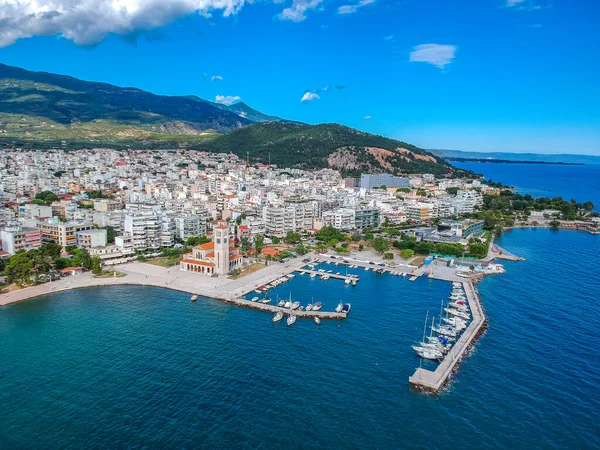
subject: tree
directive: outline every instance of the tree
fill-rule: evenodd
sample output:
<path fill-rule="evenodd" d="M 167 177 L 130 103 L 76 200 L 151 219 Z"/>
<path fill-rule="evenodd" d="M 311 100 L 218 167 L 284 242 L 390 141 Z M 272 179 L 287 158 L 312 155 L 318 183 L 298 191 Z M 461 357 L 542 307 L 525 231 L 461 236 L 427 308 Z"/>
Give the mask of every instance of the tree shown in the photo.
<path fill-rule="evenodd" d="M 301 241 L 301 237 L 300 233 L 292 231 L 288 231 L 285 236 L 284 241 L 289 244 L 296 244 L 300 242 Z"/>
<path fill-rule="evenodd" d="M 487 252 L 488 248 L 486 244 L 482 243 L 470 243 L 468 246 L 468 251 L 469 255 L 475 257 L 479 258 L 483 258 L 487 256 Z"/>
<path fill-rule="evenodd" d="M 414 251 L 410 249 L 405 249 L 400 251 L 400 256 L 405 259 L 411 258 L 414 255 Z"/>
<path fill-rule="evenodd" d="M 364 246 L 363 244 L 359 244 L 359 251 L 363 251 L 364 250 Z"/>
<path fill-rule="evenodd" d="M 94 275 L 98 275 L 102 274 L 102 270 L 101 261 L 99 257 L 96 256 L 92 258 L 92 272 Z"/>
<path fill-rule="evenodd" d="M 371 242 L 371 247 L 372 245 L 373 249 L 382 254 L 386 252 L 389 248 L 389 241 L 381 237 L 376 237 L 378 238 L 374 238 Z"/>
<path fill-rule="evenodd" d="M 34 265 L 33 262 L 26 252 L 22 252 L 14 255 L 10 258 L 9 262 L 4 271 L 8 281 L 11 282 L 15 282 L 20 285 L 25 284 L 29 284 L 32 280 L 30 278 L 32 274 Z"/>
<path fill-rule="evenodd" d="M 200 245 L 206 243 L 211 242 L 211 240 L 205 236 L 201 236 L 197 237 L 189 237 L 187 241 L 187 245 L 192 246 Z"/>
<path fill-rule="evenodd" d="M 390 252 L 389 253 L 385 253 L 384 255 L 384 259 L 386 259 L 390 260 L 394 258 L 394 254 Z"/>
<path fill-rule="evenodd" d="M 503 234 L 504 230 L 504 228 L 502 224 L 497 224 L 494 228 L 494 233 L 496 236 L 500 236 Z"/>
<path fill-rule="evenodd" d="M 243 252 L 247 252 L 251 249 L 252 245 L 250 241 L 247 237 L 243 236 L 241 239 L 241 251 Z"/>
<path fill-rule="evenodd" d="M 42 191 L 35 196 L 35 199 L 38 200 L 42 201 L 44 205 L 48 206 L 53 202 L 59 200 L 59 197 L 54 193 L 50 191 Z"/>
<path fill-rule="evenodd" d="M 364 238 L 367 240 L 373 240 L 374 238 L 374 236 L 372 232 L 369 231 L 365 233 Z"/>
<path fill-rule="evenodd" d="M 446 192 L 451 195 L 457 195 L 457 193 L 459 189 L 458 187 L 450 187 L 446 189 Z"/>
<path fill-rule="evenodd" d="M 425 197 L 427 194 L 425 190 L 423 189 L 418 189 L 416 192 L 417 196 Z"/>
<path fill-rule="evenodd" d="M 262 250 L 264 247 L 264 236 L 259 234 L 254 237 L 254 242 L 255 250 L 257 255 L 260 255 Z"/>
<path fill-rule="evenodd" d="M 280 243 L 280 239 L 276 236 L 273 236 L 272 239 L 272 243 L 277 245 L 278 244 Z"/>
<path fill-rule="evenodd" d="M 295 248 L 295 252 L 299 254 L 300 255 L 304 255 L 308 253 L 309 251 L 304 245 L 300 244 L 298 244 Z"/>
<path fill-rule="evenodd" d="M 583 207 L 585 211 L 589 212 L 593 210 L 594 208 L 594 204 L 590 201 L 586 201 L 588 202 L 583 203 Z"/>
<path fill-rule="evenodd" d="M 428 255 L 433 251 L 435 247 L 433 243 L 429 242 L 422 241 L 415 245 L 414 252 L 417 254 L 424 255 Z"/>
<path fill-rule="evenodd" d="M 344 234 L 332 226 L 325 226 L 319 230 L 315 235 L 316 240 L 327 242 L 333 240 L 339 241 L 343 240 Z"/>
<path fill-rule="evenodd" d="M 550 228 L 554 230 L 558 230 L 560 226 L 560 221 L 556 220 L 552 220 L 550 223 Z"/>
<path fill-rule="evenodd" d="M 107 232 L 107 243 L 110 244 L 114 244 L 116 235 L 117 234 L 115 228 L 111 226 L 107 226 L 102 229 L 105 229 Z"/>

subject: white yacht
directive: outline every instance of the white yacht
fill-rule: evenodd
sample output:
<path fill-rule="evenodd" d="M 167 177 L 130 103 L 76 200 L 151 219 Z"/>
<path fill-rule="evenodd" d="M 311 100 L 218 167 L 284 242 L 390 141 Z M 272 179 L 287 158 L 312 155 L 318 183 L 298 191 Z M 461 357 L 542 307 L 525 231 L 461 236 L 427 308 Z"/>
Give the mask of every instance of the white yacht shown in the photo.
<path fill-rule="evenodd" d="M 254 297 L 250 300 L 253 302 L 255 302 L 259 300 L 259 297 Z"/>
<path fill-rule="evenodd" d="M 320 325 L 321 321 L 319 317 L 315 316 L 314 318 L 314 322 L 318 325 Z"/>
<path fill-rule="evenodd" d="M 297 301 L 293 302 L 290 306 L 290 309 L 295 310 L 299 308 L 300 307 L 300 303 Z"/>
<path fill-rule="evenodd" d="M 460 311 L 456 309 L 452 308 L 444 308 L 445 311 L 449 314 L 468 320 L 470 320 L 471 317 L 470 316 L 467 312 Z"/>
<path fill-rule="evenodd" d="M 288 316 L 287 321 L 287 325 L 289 326 L 295 323 L 296 321 L 296 316 L 292 314 L 293 315 Z"/>
<path fill-rule="evenodd" d="M 283 312 L 282 311 L 278 311 L 274 316 L 272 320 L 274 321 L 272 322 L 277 322 L 281 320 L 282 320 L 283 316 Z"/>
<path fill-rule="evenodd" d="M 352 283 L 352 280 L 348 278 L 346 280 L 345 278 L 344 284 L 348 285 Z"/>
<path fill-rule="evenodd" d="M 307 311 L 311 311 L 313 310 L 313 306 L 312 304 L 308 304 L 305 309 Z"/>
<path fill-rule="evenodd" d="M 335 312 L 339 313 L 343 311 L 344 306 L 342 302 L 340 302 L 337 307 L 336 306 Z"/>
<path fill-rule="evenodd" d="M 322 307 L 322 303 L 320 302 L 318 302 L 314 304 L 312 308 L 313 311 L 320 311 Z"/>

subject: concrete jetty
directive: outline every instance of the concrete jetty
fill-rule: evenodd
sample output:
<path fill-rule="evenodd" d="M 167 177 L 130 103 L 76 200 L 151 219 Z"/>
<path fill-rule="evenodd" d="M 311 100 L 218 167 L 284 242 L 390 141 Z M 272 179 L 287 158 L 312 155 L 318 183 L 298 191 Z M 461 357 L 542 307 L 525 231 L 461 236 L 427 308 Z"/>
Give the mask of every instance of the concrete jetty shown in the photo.
<path fill-rule="evenodd" d="M 331 278 L 339 279 L 344 280 L 348 279 L 352 281 L 353 280 L 359 281 L 358 280 L 358 279 L 350 275 L 346 275 L 330 273 L 326 272 L 320 272 L 312 270 L 304 269 L 298 269 L 297 272 L 308 274 L 314 274 L 320 277 L 324 276 L 328 276 Z"/>
<path fill-rule="evenodd" d="M 226 303 L 232 304 L 237 306 L 250 308 L 272 313 L 276 313 L 280 311 L 287 315 L 294 315 L 298 317 L 302 317 L 311 318 L 318 317 L 321 319 L 334 319 L 338 320 L 347 318 L 347 313 L 342 313 L 323 311 L 307 311 L 291 310 L 291 309 L 269 304 L 263 304 L 258 302 L 254 302 L 241 298 L 234 299 L 220 299 Z"/>
<path fill-rule="evenodd" d="M 465 353 L 483 330 L 486 320 L 483 310 L 481 306 L 479 296 L 473 285 L 470 281 L 463 281 L 463 285 L 472 315 L 472 321 L 468 327 L 444 358 L 435 371 L 429 371 L 418 367 L 415 372 L 409 379 L 410 385 L 418 389 L 438 392 L 446 383 L 458 364 L 463 358 Z"/>

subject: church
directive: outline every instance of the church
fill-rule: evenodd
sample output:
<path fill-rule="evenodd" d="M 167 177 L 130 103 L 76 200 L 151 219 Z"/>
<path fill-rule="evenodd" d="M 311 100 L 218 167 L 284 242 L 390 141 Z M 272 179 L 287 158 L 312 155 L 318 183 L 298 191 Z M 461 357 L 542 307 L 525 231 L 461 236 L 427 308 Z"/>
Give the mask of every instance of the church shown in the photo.
<path fill-rule="evenodd" d="M 230 237 L 230 227 L 226 225 L 221 225 L 213 227 L 213 241 L 193 247 L 192 253 L 185 255 L 184 259 L 180 262 L 180 270 L 211 275 L 215 274 L 220 275 L 227 275 L 230 271 L 241 267 L 242 263 L 242 256 L 237 248 L 234 247 L 233 242 Z"/>

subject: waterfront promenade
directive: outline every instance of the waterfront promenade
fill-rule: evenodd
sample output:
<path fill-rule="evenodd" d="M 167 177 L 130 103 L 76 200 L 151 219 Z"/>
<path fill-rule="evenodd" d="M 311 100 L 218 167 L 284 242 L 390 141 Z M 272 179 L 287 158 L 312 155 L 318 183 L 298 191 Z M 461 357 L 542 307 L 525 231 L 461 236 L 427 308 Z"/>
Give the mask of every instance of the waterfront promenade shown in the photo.
<path fill-rule="evenodd" d="M 443 360 L 438 366 L 435 371 L 431 371 L 421 368 L 417 368 L 415 372 L 409 379 L 409 383 L 419 389 L 438 391 L 444 386 L 455 369 L 457 364 L 461 361 L 465 353 L 470 347 L 481 331 L 486 321 L 485 315 L 481 306 L 479 297 L 472 283 L 463 281 L 463 285 L 473 318 L 471 323 L 452 348 L 445 356 Z"/>
<path fill-rule="evenodd" d="M 224 277 L 213 278 L 179 270 L 178 266 L 169 269 L 145 263 L 135 262 L 119 266 L 118 271 L 124 273 L 125 277 L 96 278 L 88 272 L 78 276 L 70 276 L 56 281 L 27 288 L 0 295 L 0 307 L 39 296 L 75 289 L 104 286 L 127 285 L 149 286 L 172 289 L 190 294 L 216 299 L 233 305 L 255 309 L 273 313 L 280 310 L 285 313 L 290 313 L 290 310 L 272 305 L 252 302 L 242 297 L 260 286 L 267 284 L 292 272 L 305 265 L 300 259 L 295 259 L 283 264 L 275 263 L 265 268 L 235 280 Z M 293 311 L 297 317 L 318 317 L 322 319 L 345 319 L 347 314 L 324 311 Z"/>

